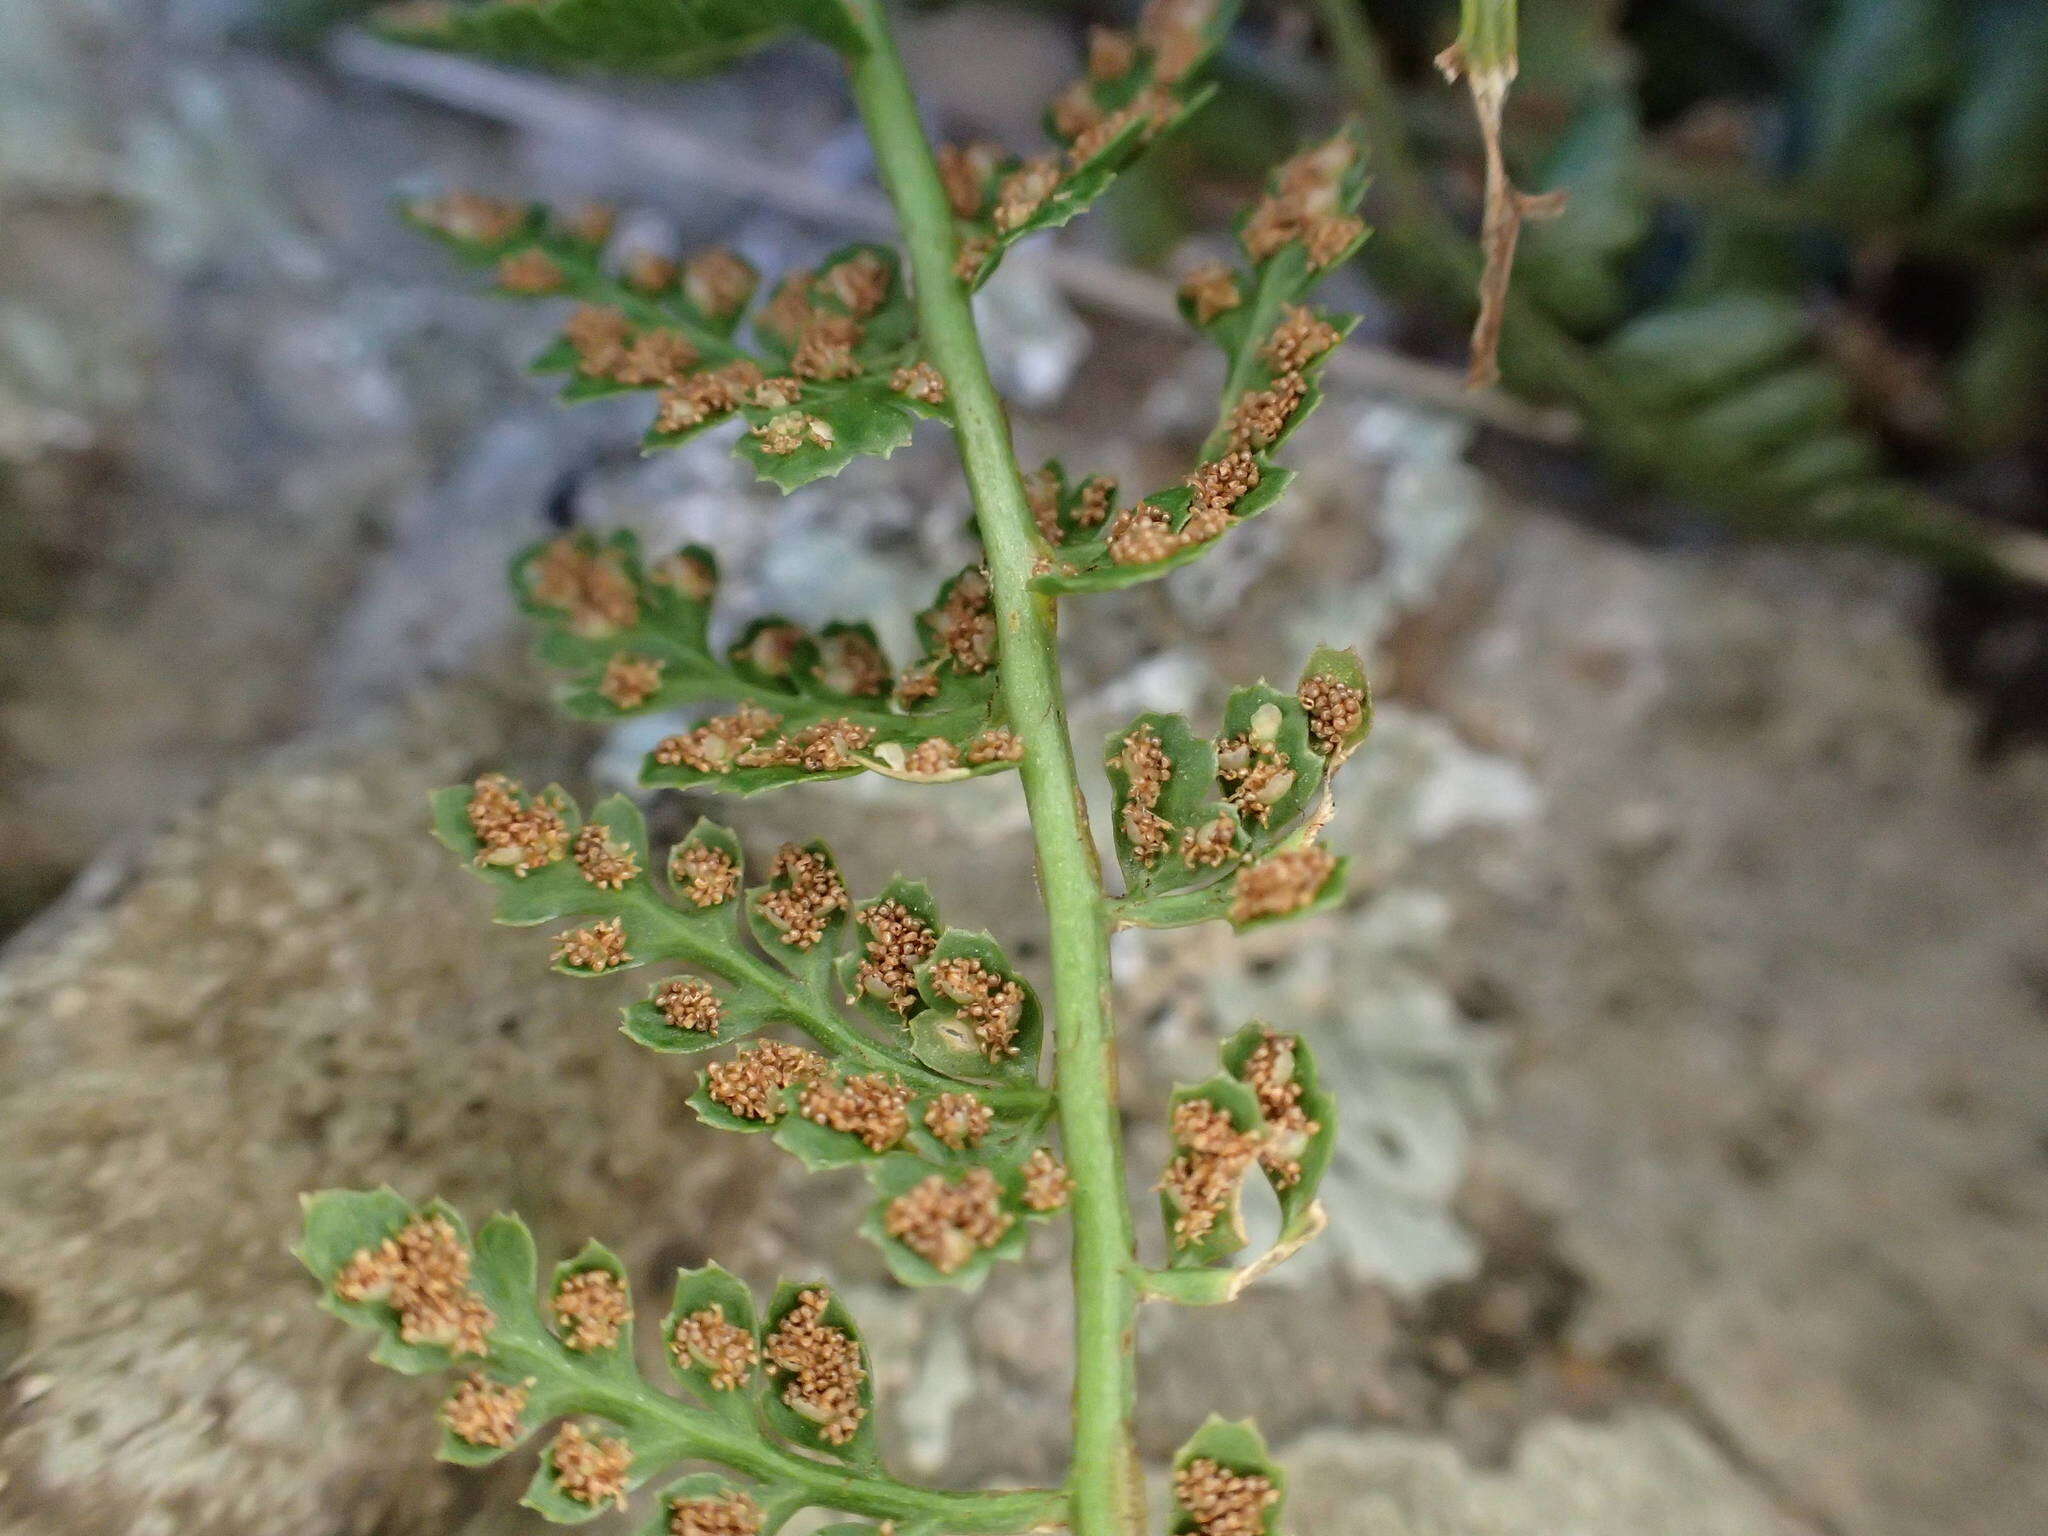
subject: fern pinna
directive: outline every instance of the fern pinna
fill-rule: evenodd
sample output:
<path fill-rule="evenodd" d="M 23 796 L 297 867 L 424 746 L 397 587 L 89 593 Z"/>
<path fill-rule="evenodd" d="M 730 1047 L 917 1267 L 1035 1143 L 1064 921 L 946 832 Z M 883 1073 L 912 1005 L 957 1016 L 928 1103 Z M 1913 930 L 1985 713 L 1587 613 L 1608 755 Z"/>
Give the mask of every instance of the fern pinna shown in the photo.
<path fill-rule="evenodd" d="M 1115 1098 L 1108 935 L 1120 925 L 1271 924 L 1337 900 L 1344 864 L 1321 844 L 1335 773 L 1370 727 L 1365 676 L 1351 653 L 1318 649 L 1292 685 L 1239 687 L 1210 724 L 1147 713 L 1105 743 L 1121 890 L 1106 889 L 1079 789 L 1051 626 L 1061 599 L 1139 584 L 1201 557 L 1285 490 L 1284 450 L 1350 320 L 1309 302 L 1317 278 L 1359 246 L 1365 145 L 1346 131 L 1287 160 L 1237 226 L 1242 260 L 1190 274 L 1182 309 L 1228 364 L 1215 429 L 1182 482 L 1127 498 L 1104 476 L 1017 465 L 967 302 L 1015 242 L 1080 213 L 1137 154 L 1203 101 L 1202 68 L 1232 18 L 1221 0 L 1151 0 L 1134 32 L 1095 32 L 1083 76 L 1048 107 L 1049 148 L 1029 155 L 928 144 L 879 0 L 497 0 L 463 7 L 407 6 L 390 24 L 405 39 L 558 66 L 690 70 L 793 31 L 841 53 L 908 253 L 862 244 L 768 283 L 731 253 L 615 252 L 605 211 L 556 212 L 457 192 L 415 203 L 410 215 L 510 294 L 568 303 L 558 339 L 539 360 L 573 398 L 649 392 L 649 448 L 736 422 L 735 446 L 763 478 L 791 488 L 902 444 L 921 418 L 953 429 L 974 502 L 983 558 L 942 585 L 919 620 L 920 654 L 890 658 L 865 626 L 761 616 L 714 649 L 717 566 L 709 550 L 644 551 L 627 532 L 572 531 L 519 556 L 511 578 L 572 712 L 602 720 L 698 707 L 647 754 L 645 784 L 748 794 L 866 772 L 924 784 L 1016 771 L 1027 799 L 1052 942 L 1045 1001 L 990 934 L 948 927 L 926 887 L 903 876 L 858 897 L 824 845 L 790 843 L 750 870 L 732 831 L 706 820 L 663 849 L 625 796 L 589 807 L 493 773 L 435 798 L 435 835 L 491 888 L 500 922 L 549 927 L 553 968 L 570 977 L 644 971 L 622 1032 L 653 1052 L 704 1059 L 691 1105 L 709 1127 L 767 1136 L 812 1169 L 862 1167 L 874 1192 L 863 1230 L 904 1284 L 973 1284 L 1053 1219 L 1073 1222 L 1075 1400 L 1070 1475 L 1051 1490 L 943 1492 L 897 1479 L 878 1459 L 873 1376 L 858 1327 L 825 1280 L 790 1281 L 763 1297 L 717 1266 L 679 1273 L 660 1334 L 671 1383 L 648 1381 L 635 1360 L 636 1311 L 620 1261 L 595 1242 L 542 1275 L 528 1229 L 502 1214 L 471 1232 L 455 1210 L 386 1190 L 309 1196 L 299 1253 L 335 1314 L 377 1336 L 376 1358 L 406 1373 L 456 1372 L 441 1410 L 443 1457 L 480 1465 L 541 1441 L 527 1503 L 560 1522 L 622 1509 L 658 1479 L 643 1529 L 683 1536 L 760 1536 L 813 1509 L 907 1536 L 1067 1527 L 1083 1536 L 1134 1536 L 1145 1525 L 1133 1441 L 1132 1319 L 1139 1302 L 1220 1303 L 1315 1235 L 1337 1116 L 1300 1034 L 1252 1022 L 1221 1046 L 1216 1075 L 1173 1094 L 1158 1264 L 1138 1259 Z M 1202 1536 L 1277 1536 L 1282 1482 L 1250 1427 L 1212 1420 L 1175 1462 L 1173 1530 Z M 1255 1176 L 1276 1191 L 1284 1227 L 1273 1249 L 1246 1262 L 1241 1192 Z"/>

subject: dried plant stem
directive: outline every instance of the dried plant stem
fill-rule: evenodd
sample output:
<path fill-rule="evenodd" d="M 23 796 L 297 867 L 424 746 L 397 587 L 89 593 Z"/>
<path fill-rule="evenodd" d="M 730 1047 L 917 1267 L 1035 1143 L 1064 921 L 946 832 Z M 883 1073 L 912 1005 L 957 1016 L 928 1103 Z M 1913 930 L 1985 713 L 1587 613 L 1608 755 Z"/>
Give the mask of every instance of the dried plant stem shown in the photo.
<path fill-rule="evenodd" d="M 1030 590 L 1037 547 L 1003 408 L 988 372 L 966 294 L 954 276 L 955 242 L 949 205 L 879 0 L 848 0 L 870 46 L 852 66 L 853 90 L 872 139 L 884 186 L 898 210 L 911 263 L 922 336 L 954 400 L 960 450 L 984 545 L 1000 635 L 1002 692 L 1009 720 L 1026 747 L 1020 769 L 1032 822 L 1040 880 L 1050 925 L 1057 1101 L 1065 1156 L 1074 1181 L 1075 1366 L 1071 1525 L 1077 1536 L 1140 1536 L 1144 1512 L 1133 1440 L 1133 1242 L 1116 1099 L 1107 932 L 1099 866 L 1086 817 L 1066 720 L 1051 599 Z"/>

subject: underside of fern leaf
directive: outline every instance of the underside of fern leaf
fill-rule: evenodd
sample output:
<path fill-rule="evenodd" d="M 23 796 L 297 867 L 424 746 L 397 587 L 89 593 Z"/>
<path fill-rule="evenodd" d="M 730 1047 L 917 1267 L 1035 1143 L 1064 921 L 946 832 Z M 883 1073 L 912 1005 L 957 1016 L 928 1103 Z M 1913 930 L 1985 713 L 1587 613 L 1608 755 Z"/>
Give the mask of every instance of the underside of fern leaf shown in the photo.
<path fill-rule="evenodd" d="M 717 586 L 717 565 L 709 550 L 688 546 L 649 564 L 631 532 L 565 534 L 524 551 L 513 561 L 513 589 L 540 632 L 540 658 L 566 677 L 565 708 L 591 719 L 617 719 L 710 700 L 732 707 L 664 738 L 649 752 L 641 777 L 649 785 L 749 794 L 794 783 L 870 773 L 916 782 L 942 783 L 1005 770 L 1022 758 L 1022 743 L 1004 723 L 997 687 L 997 650 L 985 574 L 972 567 L 945 582 L 917 623 L 924 652 L 901 668 L 892 665 L 869 626 L 830 621 L 814 632 L 780 616 L 757 617 L 723 653 L 713 654 L 708 638 Z"/>
<path fill-rule="evenodd" d="M 1116 805 L 1114 836 L 1127 893 L 1115 907 L 1120 920 L 1139 926 L 1180 926 L 1220 918 L 1244 928 L 1299 916 L 1334 902 L 1341 893 L 1345 861 L 1318 846 L 1319 833 L 1333 810 L 1333 776 L 1370 730 L 1370 698 L 1362 668 L 1354 654 L 1322 647 L 1311 657 L 1294 692 L 1288 694 L 1262 683 L 1234 690 L 1226 704 L 1222 731 L 1213 739 L 1200 736 L 1179 716 L 1144 714 L 1110 737 L 1104 754 Z"/>
<path fill-rule="evenodd" d="M 1018 239 L 1072 218 L 1136 155 L 1205 99 L 1198 77 L 1236 9 L 1218 0 L 1149 0 L 1134 31 L 1092 33 L 1086 73 L 1048 111 L 1056 152 L 1024 160 L 979 146 L 931 154 L 879 0 L 492 0 L 408 13 L 415 40 L 562 67 L 692 68 L 797 29 L 840 50 L 905 230 L 911 270 L 883 245 L 853 244 L 769 284 L 732 252 L 615 252 L 607 209 L 566 214 L 459 192 L 414 203 L 409 214 L 510 294 L 575 302 L 535 369 L 566 376 L 565 399 L 652 393 L 651 448 L 728 425 L 758 474 L 787 490 L 904 444 L 920 417 L 950 426 L 973 492 L 983 552 L 917 615 L 918 655 L 891 661 L 868 624 L 759 615 L 735 630 L 715 612 L 717 561 L 698 546 L 648 558 L 630 533 L 570 530 L 518 554 L 511 583 L 572 713 L 602 721 L 681 714 L 642 764 L 647 787 L 742 794 L 866 773 L 927 784 L 1020 769 L 1052 932 L 1047 1004 L 992 935 L 947 926 L 928 888 L 901 875 L 860 901 L 825 844 L 789 842 L 751 861 L 734 830 L 706 818 L 657 851 L 638 803 L 616 794 L 589 808 L 491 772 L 433 797 L 434 834 L 489 888 L 500 923 L 552 926 L 552 969 L 572 978 L 648 973 L 620 1027 L 656 1055 L 701 1060 L 689 1104 L 705 1127 L 767 1137 L 814 1172 L 861 1169 L 872 1193 L 861 1229 L 904 1285 L 975 1285 L 1046 1219 L 1070 1218 L 1075 1267 L 1075 1456 L 1061 1491 L 950 1493 L 901 1483 L 878 1462 L 873 1371 L 853 1320 L 825 1282 L 783 1283 L 765 1303 L 716 1265 L 680 1273 L 660 1338 L 681 1396 L 640 1378 L 626 1265 L 592 1243 L 540 1278 L 533 1241 L 517 1218 L 496 1215 L 471 1238 L 455 1211 L 384 1190 L 311 1196 L 299 1254 L 335 1314 L 378 1337 L 375 1358 L 404 1372 L 466 1371 L 443 1407 L 443 1456 L 468 1465 L 496 1460 L 548 1429 L 526 1502 L 553 1521 L 586 1521 L 663 1478 L 648 1536 L 769 1536 L 805 1509 L 855 1515 L 907 1536 L 1071 1528 L 1077 1536 L 1140 1536 L 1130 1342 L 1137 1299 L 1222 1302 L 1316 1235 L 1337 1117 L 1304 1037 L 1254 1022 L 1222 1045 L 1218 1074 L 1173 1095 L 1173 1153 L 1160 1184 L 1168 1262 L 1141 1269 L 1130 1233 L 1115 1085 L 1107 938 L 1113 927 L 1286 921 L 1341 899 L 1345 862 L 1322 845 L 1336 772 L 1370 730 L 1370 700 L 1357 656 L 1319 648 L 1292 691 L 1257 683 L 1231 693 L 1214 736 L 1173 715 L 1141 715 L 1106 746 L 1123 894 L 1105 891 L 1066 728 L 1053 618 L 1059 598 L 1131 585 L 1193 560 L 1277 500 L 1290 475 L 1273 458 L 1317 399 L 1317 373 L 1353 323 L 1306 302 L 1317 277 L 1359 246 L 1365 146 L 1348 131 L 1287 161 L 1237 229 L 1248 265 L 1192 274 L 1181 307 L 1227 362 L 1221 415 L 1187 480 L 1119 512 L 1114 484 L 1052 466 L 1021 477 L 966 299 Z M 1276 1536 L 1281 1485 L 1254 1430 L 1212 1420 L 1174 1463 L 1176 1534 Z M 1276 1243 L 1246 1265 L 1242 1192 L 1257 1170 L 1281 1209 Z"/>
<path fill-rule="evenodd" d="M 953 273 L 971 289 L 989 281 L 1009 247 L 1031 234 L 1069 223 L 1106 192 L 1118 173 L 1210 98 L 1214 88 L 1200 84 L 1200 73 L 1236 15 L 1237 5 L 1206 0 L 1167 0 L 1146 6 L 1134 33 L 1099 27 L 1091 30 L 1086 71 L 1057 96 L 1046 112 L 1045 125 L 1058 148 L 1024 158 L 987 143 L 943 147 L 939 167 L 954 221 L 958 252 Z"/>
<path fill-rule="evenodd" d="M 1243 215 L 1238 232 L 1249 270 L 1217 264 L 1192 272 L 1180 291 L 1183 316 L 1222 348 L 1227 366 L 1220 419 L 1201 451 L 1201 462 L 1182 484 L 1153 493 L 1127 509 L 1113 513 L 1099 486 L 1068 486 L 1056 465 L 1042 471 L 1033 484 L 1038 529 L 1051 547 L 1048 569 L 1034 584 L 1050 594 L 1110 591 L 1161 576 L 1208 553 L 1229 530 L 1274 505 L 1293 476 L 1274 456 L 1321 399 L 1317 377 L 1332 351 L 1355 324 L 1355 317 L 1326 314 L 1303 301 L 1322 275 L 1355 252 L 1367 231 L 1354 212 L 1366 186 L 1364 144 L 1349 131 L 1298 155 L 1277 171 L 1262 199 Z"/>
<path fill-rule="evenodd" d="M 560 215 L 545 208 L 457 192 L 414 201 L 406 210 L 415 223 L 437 236 L 466 264 L 490 270 L 495 289 L 514 298 L 576 300 L 559 337 L 533 362 L 536 372 L 568 374 L 563 397 L 576 402 L 638 391 L 655 395 L 655 412 L 642 444 L 650 450 L 674 447 L 726 421 L 745 423 L 735 447 L 761 477 L 786 490 L 835 474 L 859 456 L 886 456 L 907 443 L 918 418 L 948 419 L 946 382 L 918 351 L 912 312 L 894 251 L 868 243 L 842 247 L 816 266 L 784 273 L 767 299 L 748 312 L 762 285 L 753 267 L 731 251 L 716 247 L 676 258 L 640 249 L 611 256 L 612 216 L 601 207 Z"/>

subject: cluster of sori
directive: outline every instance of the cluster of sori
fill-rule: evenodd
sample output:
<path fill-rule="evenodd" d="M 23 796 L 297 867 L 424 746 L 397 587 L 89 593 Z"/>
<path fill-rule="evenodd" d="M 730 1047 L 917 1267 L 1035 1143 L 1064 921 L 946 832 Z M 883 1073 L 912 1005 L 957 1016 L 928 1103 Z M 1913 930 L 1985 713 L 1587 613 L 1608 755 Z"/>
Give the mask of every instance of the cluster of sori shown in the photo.
<path fill-rule="evenodd" d="M 541 656 L 564 677 L 564 704 L 573 713 L 606 720 L 709 701 L 726 706 L 658 739 L 642 766 L 645 783 L 748 794 L 802 781 L 869 773 L 918 782 L 947 782 L 1012 769 L 1023 757 L 1022 741 L 1003 719 L 996 675 L 996 638 L 987 573 L 973 565 L 944 582 L 916 623 L 922 649 L 915 659 L 895 667 L 867 624 L 828 622 L 814 630 L 777 614 L 754 618 L 728 646 L 714 650 L 709 638 L 719 578 L 711 552 L 693 545 L 648 562 L 630 531 L 600 537 L 587 532 L 564 533 L 522 553 L 514 563 L 514 588 L 541 635 Z"/>

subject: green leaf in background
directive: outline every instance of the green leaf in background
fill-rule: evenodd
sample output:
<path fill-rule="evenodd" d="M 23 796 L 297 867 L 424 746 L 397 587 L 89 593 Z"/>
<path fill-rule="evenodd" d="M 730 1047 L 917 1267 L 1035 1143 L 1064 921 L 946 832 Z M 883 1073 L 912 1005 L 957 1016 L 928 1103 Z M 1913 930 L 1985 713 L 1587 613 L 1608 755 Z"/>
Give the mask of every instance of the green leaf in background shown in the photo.
<path fill-rule="evenodd" d="M 1541 292 L 1545 305 L 1575 334 L 1601 333 L 1625 316 L 1632 301 L 1627 266 L 1652 231 L 1653 203 L 1643 179 L 1640 124 L 1633 95 L 1605 81 L 1591 88 L 1540 168 L 1537 179 L 1544 188 L 1569 188 L 1567 202 L 1555 217 L 1527 224 L 1521 233 L 1516 263 L 1522 279 Z"/>
<path fill-rule="evenodd" d="M 1937 213 L 1966 227 L 2024 234 L 2037 233 L 2039 220 L 2048 209 L 2048 78 L 2041 67 L 2048 50 L 2048 9 L 2029 0 L 1982 0 L 1968 8 L 1966 75 L 1939 141 Z"/>
<path fill-rule="evenodd" d="M 374 15 L 380 29 L 397 41 L 545 68 L 599 70 L 661 75 L 694 74 L 710 70 L 795 28 L 849 54 L 862 48 L 860 35 L 838 0 L 484 0 L 480 3 L 421 0 L 385 8 Z"/>
<path fill-rule="evenodd" d="M 1831 10 L 1831 22 L 1814 59 L 1806 99 L 1811 116 L 1811 144 L 1803 175 L 1829 202 L 1875 215 L 1899 215 L 1914 207 L 1927 192 L 1931 168 L 1925 125 L 1956 82 L 1960 61 L 1958 8 L 1944 0 L 1843 0 Z"/>

